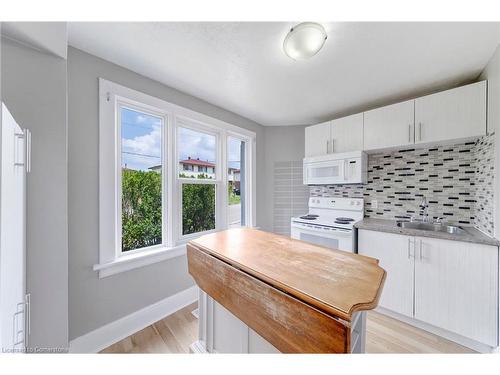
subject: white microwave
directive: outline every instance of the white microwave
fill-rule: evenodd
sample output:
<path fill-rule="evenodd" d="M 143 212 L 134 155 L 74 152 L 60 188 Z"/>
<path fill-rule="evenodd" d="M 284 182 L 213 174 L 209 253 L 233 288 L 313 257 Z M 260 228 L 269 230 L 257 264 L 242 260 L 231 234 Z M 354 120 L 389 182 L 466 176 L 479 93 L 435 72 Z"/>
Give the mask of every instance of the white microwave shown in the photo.
<path fill-rule="evenodd" d="M 313 157 L 303 158 L 303 183 L 306 185 L 321 185 L 344 184 L 353 184 L 366 183 L 367 177 L 367 154 L 361 151 L 356 151 L 345 153 L 336 153 Z"/>

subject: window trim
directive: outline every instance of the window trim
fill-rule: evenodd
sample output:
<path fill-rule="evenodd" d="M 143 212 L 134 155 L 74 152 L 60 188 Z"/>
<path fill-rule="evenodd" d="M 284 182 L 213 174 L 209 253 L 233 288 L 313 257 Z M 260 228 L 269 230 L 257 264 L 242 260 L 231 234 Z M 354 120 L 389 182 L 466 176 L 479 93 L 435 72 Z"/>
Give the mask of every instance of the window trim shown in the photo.
<path fill-rule="evenodd" d="M 180 126 L 215 134 L 218 147 L 215 172 L 216 178 L 196 182 L 200 183 L 214 183 L 216 187 L 216 230 L 202 232 L 204 234 L 220 230 L 227 227 L 227 210 L 220 210 L 227 205 L 227 194 L 222 194 L 227 183 L 227 145 L 227 137 L 231 136 L 246 141 L 246 182 L 247 186 L 246 219 L 247 226 L 255 226 L 256 202 L 255 198 L 256 190 L 255 171 L 256 159 L 256 134 L 253 132 L 118 84 L 99 77 L 99 262 L 92 268 L 99 272 L 100 278 L 185 254 L 185 243 L 201 234 L 199 233 L 182 236 L 182 204 L 179 194 L 183 183 L 192 183 L 195 179 L 185 178 L 178 178 L 179 168 L 177 146 L 177 130 Z M 121 251 L 121 242 L 116 239 L 117 232 L 121 237 L 121 215 L 118 217 L 118 205 L 121 214 L 121 195 L 116 188 L 121 180 L 115 175 L 122 170 L 116 163 L 121 161 L 121 139 L 117 138 L 117 128 L 118 124 L 116 110 L 118 101 L 125 102 L 126 106 L 133 106 L 157 116 L 161 114 L 163 118 L 162 137 L 162 188 L 165 192 L 162 198 L 163 221 L 162 228 L 162 244 L 125 252 Z M 180 212 L 180 221 L 168 220 L 168 217 L 178 217 Z M 118 243 L 120 248 L 117 253 Z"/>

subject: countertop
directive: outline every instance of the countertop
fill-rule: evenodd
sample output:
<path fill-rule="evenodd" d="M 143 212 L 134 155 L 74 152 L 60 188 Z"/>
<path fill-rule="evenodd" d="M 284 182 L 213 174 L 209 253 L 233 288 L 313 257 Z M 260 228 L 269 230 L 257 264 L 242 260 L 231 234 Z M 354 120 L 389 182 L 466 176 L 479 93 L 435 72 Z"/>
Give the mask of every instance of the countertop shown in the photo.
<path fill-rule="evenodd" d="M 465 232 L 464 234 L 451 234 L 444 232 L 440 232 L 424 230 L 404 228 L 398 227 L 395 220 L 391 220 L 371 218 L 366 218 L 354 224 L 354 227 L 358 229 L 362 229 L 385 232 L 407 235 L 416 236 L 427 237 L 450 240 L 475 243 L 496 246 L 500 246 L 500 241 L 488 236 L 475 228 L 458 224 Z"/>
<path fill-rule="evenodd" d="M 386 273 L 378 264 L 378 260 L 368 257 L 343 251 L 329 249 L 280 235 L 250 228 L 235 228 L 205 235 L 188 242 L 188 252 L 190 246 L 209 254 L 254 277 L 273 287 L 282 291 L 320 310 L 348 320 L 352 317 L 353 312 L 372 309 L 376 307 L 381 293 Z"/>

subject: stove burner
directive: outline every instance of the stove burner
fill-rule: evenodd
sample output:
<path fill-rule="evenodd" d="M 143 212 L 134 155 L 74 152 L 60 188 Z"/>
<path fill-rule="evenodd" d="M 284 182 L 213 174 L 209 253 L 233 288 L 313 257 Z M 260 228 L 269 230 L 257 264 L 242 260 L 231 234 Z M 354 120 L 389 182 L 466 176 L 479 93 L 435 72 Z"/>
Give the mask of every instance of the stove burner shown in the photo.
<path fill-rule="evenodd" d="M 354 219 L 350 218 L 343 217 L 339 217 L 335 219 L 337 221 L 346 222 L 348 223 L 354 221 Z"/>
<path fill-rule="evenodd" d="M 307 215 L 305 215 L 300 217 L 301 219 L 310 220 L 316 220 L 316 218 L 320 215 L 309 214 Z"/>
<path fill-rule="evenodd" d="M 341 221 L 337 220 L 333 223 L 340 224 L 346 225 L 351 223 L 348 221 Z"/>

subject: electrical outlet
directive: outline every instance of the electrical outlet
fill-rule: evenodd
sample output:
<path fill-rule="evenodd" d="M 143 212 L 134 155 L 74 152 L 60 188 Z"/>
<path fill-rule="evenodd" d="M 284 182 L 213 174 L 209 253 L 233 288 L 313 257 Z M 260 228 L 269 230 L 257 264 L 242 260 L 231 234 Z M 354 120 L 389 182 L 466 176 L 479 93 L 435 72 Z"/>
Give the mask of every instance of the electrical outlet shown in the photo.
<path fill-rule="evenodd" d="M 378 209 L 378 202 L 377 200 L 372 200 L 371 203 L 372 210 L 373 209 L 375 210 Z"/>

